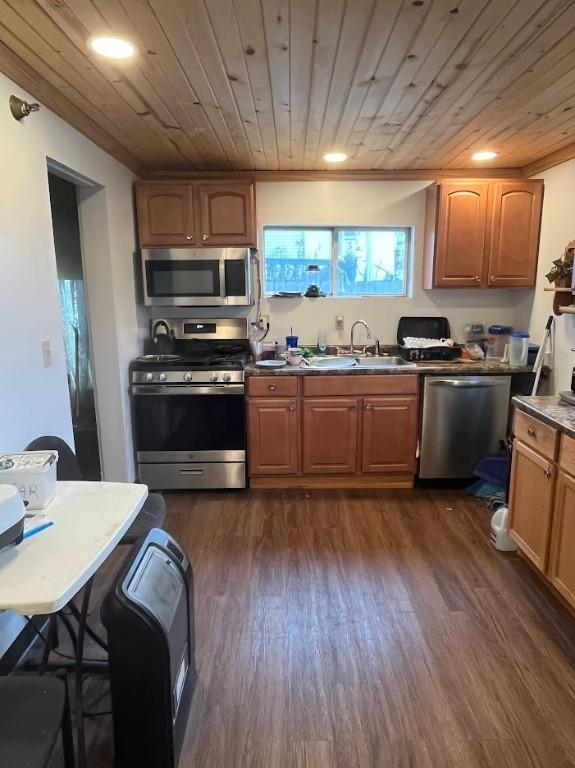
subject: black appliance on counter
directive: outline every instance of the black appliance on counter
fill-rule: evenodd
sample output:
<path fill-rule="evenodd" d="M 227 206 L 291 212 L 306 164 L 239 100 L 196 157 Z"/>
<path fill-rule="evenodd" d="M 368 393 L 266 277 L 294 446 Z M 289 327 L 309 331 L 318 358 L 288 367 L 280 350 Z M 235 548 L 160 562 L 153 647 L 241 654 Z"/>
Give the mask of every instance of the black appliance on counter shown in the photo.
<path fill-rule="evenodd" d="M 151 488 L 165 490 L 236 488 L 246 488 L 246 446 L 244 370 L 249 350 L 248 319 L 180 319 L 162 321 L 173 354 L 163 355 L 149 354 L 132 361 L 130 372 L 133 425 L 138 478 Z M 160 336 L 158 324 L 155 320 L 156 336 Z"/>
<path fill-rule="evenodd" d="M 434 339 L 450 338 L 450 327 L 448 319 L 444 317 L 415 317 L 405 316 L 400 318 L 397 331 L 397 341 L 401 357 L 409 362 L 430 361 L 449 361 L 458 358 L 461 353 L 461 345 L 454 345 L 453 347 L 439 346 L 420 348 L 406 347 L 403 340 L 407 337 Z"/>
<path fill-rule="evenodd" d="M 178 764 L 196 681 L 193 584 L 191 564 L 177 542 L 163 530 L 153 528 L 141 545 L 134 547 L 115 580 L 102 605 L 101 616 L 108 633 L 109 659 L 115 741 L 115 768 L 175 768 Z"/>

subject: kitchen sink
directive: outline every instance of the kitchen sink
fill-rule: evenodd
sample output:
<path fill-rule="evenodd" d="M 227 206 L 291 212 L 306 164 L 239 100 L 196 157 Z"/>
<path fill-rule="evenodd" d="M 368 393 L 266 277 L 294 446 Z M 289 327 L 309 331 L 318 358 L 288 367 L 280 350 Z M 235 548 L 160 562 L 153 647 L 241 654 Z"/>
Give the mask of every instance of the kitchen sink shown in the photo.
<path fill-rule="evenodd" d="M 414 364 L 408 362 L 401 357 L 397 356 L 388 356 L 384 357 L 356 358 L 357 362 L 356 367 L 363 368 L 384 368 L 402 366 L 414 367 Z"/>
<path fill-rule="evenodd" d="M 315 369 L 334 370 L 351 368 L 358 369 L 383 369 L 393 367 L 414 367 L 415 364 L 409 363 L 399 356 L 379 357 L 362 357 L 342 356 L 340 357 L 316 357 L 312 358 L 307 362 L 308 366 Z"/>
<path fill-rule="evenodd" d="M 313 368 L 330 369 L 340 369 L 353 367 L 357 367 L 356 359 L 352 357 L 312 357 L 308 362 L 308 366 Z"/>

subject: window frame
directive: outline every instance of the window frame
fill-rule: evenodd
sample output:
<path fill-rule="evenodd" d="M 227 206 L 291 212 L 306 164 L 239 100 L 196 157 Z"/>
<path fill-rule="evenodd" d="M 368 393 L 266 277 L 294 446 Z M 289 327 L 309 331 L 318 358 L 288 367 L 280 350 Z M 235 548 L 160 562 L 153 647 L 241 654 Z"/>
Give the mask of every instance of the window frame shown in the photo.
<path fill-rule="evenodd" d="M 266 230 L 286 230 L 301 231 L 305 230 L 326 231 L 331 233 L 331 280 L 332 292 L 324 297 L 330 299 L 352 299 L 375 298 L 385 299 L 406 298 L 410 297 L 411 276 L 413 257 L 414 228 L 411 224 L 407 226 L 375 225 L 360 226 L 354 225 L 311 225 L 295 224 L 285 225 L 267 224 L 262 226 L 262 239 L 263 245 L 264 267 L 263 292 L 266 299 L 272 298 L 275 294 L 266 292 L 265 263 L 267 259 L 265 244 L 265 236 Z M 339 233 L 347 231 L 362 231 L 394 232 L 399 230 L 403 231 L 406 235 L 405 260 L 405 272 L 404 289 L 401 293 L 393 294 L 370 293 L 360 294 L 337 294 L 337 265 Z"/>

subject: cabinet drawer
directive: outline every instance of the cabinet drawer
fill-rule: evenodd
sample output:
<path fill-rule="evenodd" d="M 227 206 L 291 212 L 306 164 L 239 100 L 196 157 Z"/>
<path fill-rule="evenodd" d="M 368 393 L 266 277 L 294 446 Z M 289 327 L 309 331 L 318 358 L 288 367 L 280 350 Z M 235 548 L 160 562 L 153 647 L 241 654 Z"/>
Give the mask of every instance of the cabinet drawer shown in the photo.
<path fill-rule="evenodd" d="M 561 437 L 560 450 L 560 456 L 559 461 L 561 469 L 575 477 L 575 439 L 563 434 Z"/>
<path fill-rule="evenodd" d="M 297 396 L 298 392 L 298 378 L 295 374 L 294 376 L 271 376 L 249 377 L 247 381 L 247 389 L 248 395 L 260 397 L 265 396 L 275 396 L 288 397 Z"/>
<path fill-rule="evenodd" d="M 418 375 L 370 375 L 342 374 L 334 376 L 329 375 L 313 377 L 305 377 L 303 383 L 303 390 L 304 396 L 327 396 L 368 395 L 417 394 L 418 388 Z"/>
<path fill-rule="evenodd" d="M 559 433 L 552 427 L 536 419 L 521 411 L 517 411 L 515 415 L 514 428 L 516 438 L 520 440 L 526 445 L 534 449 L 544 456 L 554 461 L 557 456 L 557 451 L 559 439 Z"/>

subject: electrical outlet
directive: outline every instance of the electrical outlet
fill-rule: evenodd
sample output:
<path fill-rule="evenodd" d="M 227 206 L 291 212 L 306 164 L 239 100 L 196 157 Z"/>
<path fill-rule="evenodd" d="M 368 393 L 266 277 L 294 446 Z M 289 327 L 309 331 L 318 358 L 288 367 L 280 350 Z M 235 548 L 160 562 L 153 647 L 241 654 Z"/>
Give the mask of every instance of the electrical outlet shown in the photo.
<path fill-rule="evenodd" d="M 45 367 L 51 366 L 53 361 L 52 358 L 51 342 L 50 339 L 44 339 L 41 343 L 42 356 L 44 368 Z"/>
<path fill-rule="evenodd" d="M 339 315 L 335 317 L 335 326 L 336 330 L 344 330 L 344 316 Z"/>

